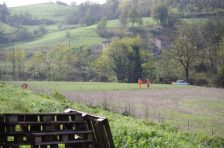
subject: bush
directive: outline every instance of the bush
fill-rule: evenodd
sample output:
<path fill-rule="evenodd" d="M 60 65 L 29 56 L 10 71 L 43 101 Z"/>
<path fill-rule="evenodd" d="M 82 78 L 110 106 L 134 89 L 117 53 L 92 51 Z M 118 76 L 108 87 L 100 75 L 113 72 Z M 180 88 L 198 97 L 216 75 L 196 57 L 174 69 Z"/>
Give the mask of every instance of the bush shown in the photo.
<path fill-rule="evenodd" d="M 19 28 L 15 31 L 13 38 L 12 36 L 12 40 L 15 41 L 20 41 L 33 39 L 35 37 L 31 34 L 33 33 L 31 33 L 25 28 L 21 28 L 23 27 Z"/>

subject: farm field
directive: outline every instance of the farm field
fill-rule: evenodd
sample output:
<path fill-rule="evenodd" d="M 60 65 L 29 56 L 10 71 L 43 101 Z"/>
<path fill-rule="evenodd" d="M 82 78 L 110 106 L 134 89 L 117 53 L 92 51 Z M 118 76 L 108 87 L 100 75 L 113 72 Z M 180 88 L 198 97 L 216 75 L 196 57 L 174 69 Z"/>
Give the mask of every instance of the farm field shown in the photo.
<path fill-rule="evenodd" d="M 27 82 L 32 90 L 37 93 L 44 94 L 52 94 L 56 91 L 61 93 L 69 100 L 74 102 L 92 107 L 99 107 L 110 111 L 145 119 L 156 122 L 163 123 L 167 123 L 172 126 L 179 129 L 195 133 L 198 133 L 209 136 L 215 136 L 213 135 L 224 137 L 224 126 L 223 128 L 224 120 L 224 90 L 216 88 L 208 88 L 192 86 L 183 86 L 159 84 L 152 84 L 149 89 L 144 85 L 142 89 L 137 89 L 137 84 L 115 83 L 76 82 L 36 82 Z M 12 82 L 17 85 L 21 82 Z"/>
<path fill-rule="evenodd" d="M 224 138 L 215 136 L 209 137 L 203 135 L 190 133 L 186 133 L 170 126 L 164 123 L 156 123 L 141 119 L 137 119 L 129 116 L 124 116 L 120 114 L 107 111 L 99 108 L 82 105 L 69 101 L 65 100 L 65 98 L 58 93 L 54 93 L 51 95 L 43 95 L 35 94 L 29 90 L 22 90 L 16 85 L 12 86 L 7 82 L 0 82 L 0 113 L 13 112 L 62 112 L 65 108 L 70 107 L 76 110 L 78 110 L 96 115 L 108 117 L 114 140 L 116 147 L 128 147 L 132 148 L 139 147 L 187 147 L 223 147 L 224 143 Z M 18 84 L 21 82 L 15 82 Z M 32 85 L 32 83 L 29 84 Z"/>

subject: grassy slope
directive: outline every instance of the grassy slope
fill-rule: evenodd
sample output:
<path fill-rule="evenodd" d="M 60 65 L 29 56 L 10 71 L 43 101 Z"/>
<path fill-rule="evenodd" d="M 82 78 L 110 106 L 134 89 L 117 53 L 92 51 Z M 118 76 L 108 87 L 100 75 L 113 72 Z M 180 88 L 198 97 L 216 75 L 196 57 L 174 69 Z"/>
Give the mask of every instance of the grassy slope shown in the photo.
<path fill-rule="evenodd" d="M 10 8 L 10 12 L 12 15 L 15 14 L 19 15 L 18 14 L 27 12 L 31 14 L 34 18 L 41 19 L 48 19 L 56 21 L 63 21 L 63 17 L 71 13 L 76 9 L 75 7 L 60 5 L 53 3 L 44 3 L 42 4 L 37 4 L 26 6 L 14 7 Z"/>
<path fill-rule="evenodd" d="M 15 43 L 16 47 L 23 48 L 33 49 L 37 48 L 50 47 L 54 46 L 58 44 L 63 44 L 68 45 L 68 41 L 65 36 L 67 32 L 70 32 L 71 36 L 71 47 L 78 47 L 84 45 L 94 45 L 101 44 L 103 39 L 96 34 L 96 28 L 97 24 L 89 26 L 84 27 L 72 26 L 64 26 L 64 29 L 59 31 L 57 27 L 57 25 L 53 25 L 47 26 L 45 27 L 47 28 L 49 33 L 41 37 L 34 40 Z M 65 6 L 56 4 L 48 3 L 44 3 L 46 4 L 41 4 L 35 5 L 25 6 L 10 8 L 10 12 L 13 14 L 18 14 L 24 12 L 28 12 L 34 16 L 35 18 L 46 19 L 51 19 L 57 21 L 61 21 L 63 17 L 75 10 L 76 8 L 69 6 Z M 120 25 L 119 21 L 117 20 L 109 20 L 107 26 L 108 28 L 117 30 Z M 143 22 L 144 26 L 153 26 L 157 24 L 152 18 L 143 18 Z M 0 28 L 5 28 L 7 29 L 3 29 L 5 33 L 12 33 L 15 29 L 12 27 L 4 24 L 0 24 Z M 197 19 L 185 19 L 183 20 L 190 23 L 194 22 L 198 23 Z M 32 31 L 39 26 L 25 26 L 28 30 Z M 6 42 L 6 44 L 5 45 L 1 45 L 0 47 L 9 48 L 9 47 Z M 128 24 L 129 27 L 132 24 Z"/>
<path fill-rule="evenodd" d="M 68 44 L 68 41 L 65 36 L 67 32 L 70 32 L 71 36 L 71 47 L 77 47 L 85 45 L 94 45 L 101 44 L 103 39 L 97 35 L 96 31 L 96 27 L 97 25 L 96 24 L 94 25 L 84 27 L 80 27 L 73 29 L 66 29 L 61 31 L 57 31 L 51 32 L 40 38 L 36 40 L 30 42 L 18 43 L 17 46 L 23 48 L 43 47 L 48 47 L 53 46 L 57 44 Z M 109 21 L 108 22 L 108 28 L 115 29 L 113 28 L 118 28 L 119 26 L 120 25 L 118 20 L 111 20 Z M 150 24 L 151 25 L 157 24 L 151 19 L 153 18 L 145 18 L 143 19 L 146 25 Z"/>
<path fill-rule="evenodd" d="M 146 121 L 142 120 L 138 120 L 134 118 L 130 117 L 126 117 L 115 113 L 113 113 L 96 108 L 91 108 L 84 106 L 65 101 L 64 99 L 59 96 L 52 97 L 41 95 L 43 96 L 36 95 L 28 90 L 22 90 L 6 84 L 4 82 L 0 82 L 0 102 L 1 100 L 0 109 L 0 113 L 13 112 L 61 112 L 67 105 L 77 110 L 108 117 L 110 124 L 114 140 L 116 147 L 202 147 L 207 146 L 220 147 L 224 146 L 224 139 L 215 137 L 213 138 L 209 138 L 199 135 L 187 134 L 179 131 L 175 129 L 171 128 L 167 125 L 160 124 L 156 124 Z"/>
<path fill-rule="evenodd" d="M 49 47 L 54 46 L 58 44 L 63 44 L 67 45 L 68 41 L 65 36 L 67 32 L 70 32 L 71 36 L 71 47 L 78 47 L 84 45 L 94 45 L 101 44 L 103 39 L 96 34 L 96 28 L 97 24 L 89 26 L 83 27 L 69 26 L 65 26 L 65 29 L 60 31 L 58 30 L 56 25 L 46 26 L 49 32 L 49 33 L 39 38 L 32 41 L 25 42 L 21 42 L 15 43 L 16 47 L 25 48 L 32 48 Z M 120 25 L 118 20 L 109 20 L 107 27 L 111 29 L 118 28 Z M 149 25 L 154 25 L 157 23 L 151 18 L 143 18 L 144 24 L 148 26 Z M 32 30 L 38 27 L 36 26 L 25 26 L 27 29 Z M 7 48 L 7 45 L 4 46 Z"/>
<path fill-rule="evenodd" d="M 0 31 L 4 32 L 6 34 L 10 34 L 14 32 L 15 28 L 9 25 L 5 24 L 1 22 L 0 23 Z"/>

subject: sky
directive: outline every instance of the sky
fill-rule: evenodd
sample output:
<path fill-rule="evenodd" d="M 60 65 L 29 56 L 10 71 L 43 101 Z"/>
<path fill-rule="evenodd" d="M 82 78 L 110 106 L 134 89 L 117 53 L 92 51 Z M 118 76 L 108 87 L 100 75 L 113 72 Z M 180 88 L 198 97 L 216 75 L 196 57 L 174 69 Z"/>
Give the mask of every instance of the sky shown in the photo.
<path fill-rule="evenodd" d="M 4 1 L 8 7 L 13 7 L 27 5 L 34 4 L 43 3 L 50 2 L 54 2 L 57 0 L 0 0 L 1 5 Z M 70 4 L 72 2 L 76 2 L 78 4 L 85 2 L 87 0 L 58 0 L 64 2 L 68 4 Z M 89 0 L 87 1 L 92 1 L 102 4 L 103 2 L 104 4 L 106 0 Z"/>

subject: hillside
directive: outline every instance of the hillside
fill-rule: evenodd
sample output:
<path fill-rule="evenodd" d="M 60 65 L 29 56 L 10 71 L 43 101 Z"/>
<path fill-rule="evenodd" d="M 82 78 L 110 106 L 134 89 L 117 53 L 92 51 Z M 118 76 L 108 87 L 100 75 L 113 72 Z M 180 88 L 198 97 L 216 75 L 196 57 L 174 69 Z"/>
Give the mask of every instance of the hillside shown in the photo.
<path fill-rule="evenodd" d="M 13 15 L 17 14 L 17 15 L 19 14 L 28 12 L 29 13 L 34 17 L 32 18 L 40 19 L 44 19 L 44 20 L 48 19 L 53 20 L 57 22 L 63 21 L 64 17 L 69 14 L 73 12 L 76 8 L 74 7 L 69 6 L 61 5 L 54 3 L 44 3 L 40 4 L 36 4 L 27 6 L 13 7 L 12 7 L 9 9 L 11 14 Z"/>
<path fill-rule="evenodd" d="M 93 108 L 71 102 L 65 100 L 65 98 L 58 93 L 54 93 L 53 96 L 42 95 L 38 95 L 29 90 L 21 90 L 20 88 L 7 84 L 4 82 L 0 82 L 0 98 L 1 102 L 0 109 L 0 113 L 13 112 L 62 112 L 66 107 L 70 107 L 76 110 L 78 110 L 96 115 L 104 116 L 108 118 L 112 132 L 113 137 L 116 147 L 212 147 L 222 147 L 224 144 L 222 138 L 215 137 L 211 138 L 199 135 L 193 134 L 189 134 L 179 131 L 176 129 L 172 128 L 168 125 L 162 124 L 156 124 L 152 122 L 147 121 L 130 117 L 123 116 L 119 114 L 106 111 L 99 108 Z M 9 108 L 8 104 L 11 104 Z"/>
<path fill-rule="evenodd" d="M 63 25 L 61 30 L 59 30 L 57 25 L 50 25 L 46 26 L 48 33 L 41 37 L 33 40 L 15 43 L 15 46 L 20 48 L 33 49 L 37 48 L 50 47 L 54 46 L 58 44 L 63 44 L 68 45 L 68 40 L 66 37 L 66 33 L 69 32 L 71 36 L 71 47 L 79 47 L 85 45 L 96 45 L 101 44 L 104 39 L 98 36 L 96 32 L 96 29 L 97 25 L 95 24 L 93 25 L 88 26 L 70 25 Z M 107 25 L 108 29 L 113 29 L 118 30 L 120 26 L 120 24 L 118 20 L 108 20 Z M 152 18 L 148 17 L 144 18 L 143 17 L 143 22 L 144 26 L 152 26 L 157 24 Z M 7 28 L 8 32 L 13 29 L 16 29 L 11 26 L 4 24 L 0 24 L 0 26 Z M 31 31 L 39 27 L 37 26 L 22 26 L 24 27 Z M 8 42 L 7 44 L 4 44 L 0 45 L 0 47 L 9 48 Z M 130 22 L 127 26 L 131 26 Z"/>

